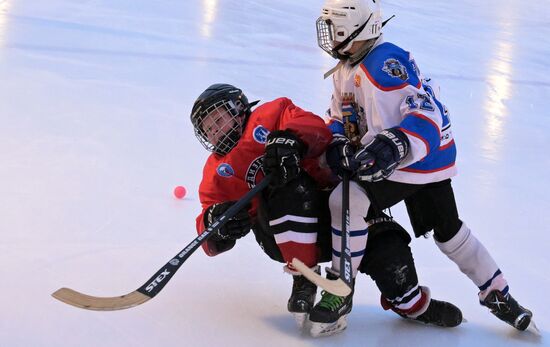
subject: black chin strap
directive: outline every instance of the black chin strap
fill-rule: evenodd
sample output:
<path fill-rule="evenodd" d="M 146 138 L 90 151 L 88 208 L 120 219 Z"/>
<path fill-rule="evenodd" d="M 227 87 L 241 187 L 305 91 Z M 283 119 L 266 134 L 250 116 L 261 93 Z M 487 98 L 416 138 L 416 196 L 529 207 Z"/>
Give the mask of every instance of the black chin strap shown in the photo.
<path fill-rule="evenodd" d="M 339 56 L 343 55 L 337 51 L 344 47 L 357 37 L 365 27 L 371 18 L 373 14 L 374 13 L 371 13 L 365 23 L 363 24 L 357 29 L 349 36 L 347 38 L 332 49 L 333 54 Z"/>

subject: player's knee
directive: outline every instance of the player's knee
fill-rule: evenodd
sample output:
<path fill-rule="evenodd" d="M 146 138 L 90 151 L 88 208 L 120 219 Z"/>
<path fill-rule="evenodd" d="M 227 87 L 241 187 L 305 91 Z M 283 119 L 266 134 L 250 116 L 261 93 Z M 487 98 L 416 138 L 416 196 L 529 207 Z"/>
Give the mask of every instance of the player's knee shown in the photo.
<path fill-rule="evenodd" d="M 411 251 L 408 245 L 410 241 L 410 237 L 404 230 L 400 230 L 395 222 L 388 222 L 394 224 L 392 229 L 389 224 L 379 226 L 380 230 L 371 236 L 369 231 L 369 237 L 365 254 L 359 268 L 360 271 L 369 275 L 375 282 L 384 297 L 396 297 L 401 295 L 411 288 L 418 284 L 418 280 Z"/>
<path fill-rule="evenodd" d="M 406 265 L 412 262 L 412 254 L 407 240 L 401 232 L 396 230 L 386 230 L 372 235 L 369 233 L 366 250 L 360 266 L 360 271 L 370 275 L 385 271 L 384 269 L 393 264 L 399 264 Z"/>
<path fill-rule="evenodd" d="M 461 220 L 456 218 L 446 220 L 440 227 L 439 225 L 434 228 L 434 236 L 435 240 L 441 243 L 444 243 L 452 239 L 464 228 L 464 224 Z"/>

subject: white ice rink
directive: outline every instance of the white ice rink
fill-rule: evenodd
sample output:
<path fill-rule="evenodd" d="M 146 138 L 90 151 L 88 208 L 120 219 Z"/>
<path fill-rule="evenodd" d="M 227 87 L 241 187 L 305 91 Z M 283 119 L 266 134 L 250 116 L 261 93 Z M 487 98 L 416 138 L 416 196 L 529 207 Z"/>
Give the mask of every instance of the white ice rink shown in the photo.
<path fill-rule="evenodd" d="M 446 346 L 550 346 L 550 178 L 550 111 L 550 1 L 500 0 L 388 0 L 383 3 L 385 18 L 396 15 L 384 30 L 386 39 L 412 52 L 421 70 L 441 83 L 443 100 L 450 109 L 458 151 L 459 174 L 453 182 L 461 216 L 492 253 L 520 303 L 532 310 L 543 337 L 518 332 L 501 322 L 478 304 L 476 287 L 435 247 L 432 239 L 416 239 L 411 242 L 421 283 L 430 286 L 434 298 L 443 298 L 459 306 L 469 322 L 450 330 L 409 323 L 378 306 L 379 292 L 368 277 L 359 277 L 348 330 L 332 337 L 315 339 L 299 332 L 285 309 L 292 281 L 279 264 L 267 259 L 250 234 L 230 252 L 210 259 L 199 249 L 157 297 L 136 308 L 114 312 L 95 312 L 78 309 L 53 299 L 50 294 L 63 285 L 94 295 L 122 295 L 139 287 L 161 266 L 195 237 L 195 217 L 201 208 L 196 194 L 206 153 L 193 135 L 189 115 L 194 99 L 211 83 L 226 82 L 242 87 L 250 99 L 270 100 L 285 95 L 302 107 L 322 115 L 329 102 L 332 82 L 322 80 L 323 73 L 337 63 L 317 47 L 315 26 L 322 0 L 0 0 L 0 347 L 255 346 Z M 171 191 L 176 185 L 185 185 L 190 193 L 184 200 L 175 200 Z M 410 230 L 404 207 L 393 208 L 393 215 Z"/>

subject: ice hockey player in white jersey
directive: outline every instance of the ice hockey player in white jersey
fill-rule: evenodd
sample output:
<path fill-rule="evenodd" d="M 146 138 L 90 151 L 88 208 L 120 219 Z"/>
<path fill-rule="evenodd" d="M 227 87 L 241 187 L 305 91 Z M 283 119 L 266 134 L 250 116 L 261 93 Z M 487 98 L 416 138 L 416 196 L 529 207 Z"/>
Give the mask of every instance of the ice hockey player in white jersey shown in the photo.
<path fill-rule="evenodd" d="M 366 273 L 374 279 L 382 294 L 381 300 L 383 307 L 410 318 L 410 310 L 424 293 L 424 288 L 416 286 L 399 295 L 390 289 L 395 285 L 379 275 L 376 265 L 376 255 L 363 256 L 373 244 L 388 242 L 388 233 L 369 234 L 369 221 L 378 218 L 382 211 L 401 201 L 405 202 L 412 226 L 417 237 L 433 230 L 436 244 L 479 289 L 478 298 L 496 317 L 520 330 L 524 330 L 530 325 L 532 313 L 523 307 L 510 295 L 508 285 L 500 269 L 487 250 L 459 217 L 450 180 L 456 173 L 456 150 L 447 109 L 439 100 L 439 88 L 428 79 L 424 78 L 410 53 L 383 39 L 380 0 L 326 0 L 317 23 L 318 46 L 340 62 L 327 75 L 332 74 L 334 87 L 329 114 L 331 118 L 329 126 L 333 133 L 333 139 L 327 150 L 327 161 L 337 175 L 347 170 L 352 176 L 350 187 L 350 241 L 354 274 L 358 271 Z M 351 311 L 351 297 L 337 297 L 325 292 L 322 299 L 310 312 L 310 320 L 315 330 L 329 329 Z M 342 211 L 342 190 L 340 185 L 332 193 L 330 199 L 333 234 L 333 273 L 339 273 L 339 260 Z"/>

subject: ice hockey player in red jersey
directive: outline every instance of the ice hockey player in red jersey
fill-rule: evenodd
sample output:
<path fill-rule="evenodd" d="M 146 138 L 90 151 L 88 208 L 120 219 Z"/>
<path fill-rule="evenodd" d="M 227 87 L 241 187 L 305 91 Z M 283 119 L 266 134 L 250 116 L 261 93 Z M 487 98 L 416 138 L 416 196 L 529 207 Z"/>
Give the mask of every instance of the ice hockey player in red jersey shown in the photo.
<path fill-rule="evenodd" d="M 259 105 L 252 111 L 257 102 L 249 102 L 242 90 L 228 84 L 214 84 L 206 89 L 197 99 L 192 109 L 191 119 L 196 136 L 204 147 L 212 153 L 205 164 L 199 194 L 203 210 L 196 220 L 197 231 L 201 233 L 221 214 L 248 191 L 269 172 L 273 177 L 268 188 L 254 200 L 248 210 L 242 210 L 214 234 L 202 247 L 210 257 L 234 248 L 236 240 L 244 236 L 252 229 L 257 242 L 269 257 L 285 264 L 284 270 L 293 275 L 292 293 L 288 302 L 288 310 L 294 315 L 299 326 L 303 324 L 315 300 L 316 286 L 293 269 L 290 263 L 295 257 L 319 273 L 319 259 L 330 260 L 330 216 L 327 203 L 328 193 L 323 193 L 320 189 L 329 184 L 331 175 L 330 170 L 319 168 L 319 157 L 333 137 L 321 117 L 295 106 L 289 98 L 281 98 Z M 321 224 L 326 226 L 322 232 Z"/>
<path fill-rule="evenodd" d="M 367 213 L 388 208 L 401 201 L 405 202 L 416 237 L 433 230 L 436 245 L 479 288 L 478 301 L 489 309 L 495 316 L 519 330 L 526 330 L 531 324 L 532 312 L 520 305 L 510 294 L 508 284 L 494 259 L 459 216 L 450 180 L 456 173 L 455 161 L 456 153 L 448 111 L 439 98 L 439 89 L 429 78 L 424 78 L 410 53 L 391 43 L 385 42 L 381 34 L 382 20 L 379 0 L 325 0 L 317 25 L 318 45 L 340 63 L 331 71 L 334 88 L 330 110 L 334 139 L 327 149 L 327 162 L 337 172 L 346 171 L 355 177 L 350 186 L 350 222 L 352 253 L 358 255 L 351 261 L 355 268 L 370 275 L 376 280 L 380 270 L 361 259 L 366 243 L 366 252 L 377 243 L 389 243 L 384 240 L 388 235 L 368 233 Z M 417 287 L 406 296 L 388 291 L 385 284 L 376 281 L 383 295 L 383 304 L 403 315 L 424 290 Z M 337 186 L 330 198 L 331 213 L 335 216 L 341 215 L 341 187 Z M 343 134 L 346 120 L 354 125 L 355 134 Z M 309 315 L 313 322 L 324 311 L 316 306 Z M 333 234 L 338 235 L 341 225 L 338 219 L 333 219 Z M 339 257 L 333 257 L 333 270 L 339 272 Z M 336 299 L 326 295 L 320 302 Z M 351 298 L 341 298 L 340 302 L 346 303 Z M 332 242 L 338 244 L 338 238 Z"/>

